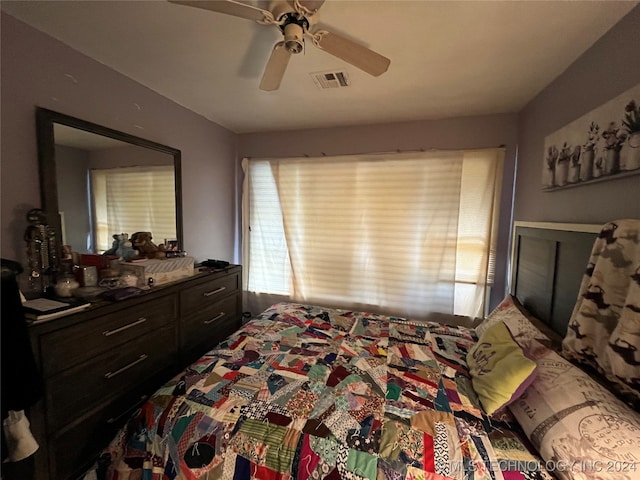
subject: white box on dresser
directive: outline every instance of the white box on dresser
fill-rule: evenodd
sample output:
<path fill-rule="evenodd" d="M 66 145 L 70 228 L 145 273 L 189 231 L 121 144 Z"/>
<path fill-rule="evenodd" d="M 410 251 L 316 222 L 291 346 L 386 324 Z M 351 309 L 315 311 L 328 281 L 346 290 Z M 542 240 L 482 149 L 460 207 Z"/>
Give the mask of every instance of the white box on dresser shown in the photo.
<path fill-rule="evenodd" d="M 193 257 L 188 256 L 186 257 L 181 257 L 161 259 L 149 259 L 133 262 L 124 262 L 121 267 L 123 272 L 131 272 L 139 277 L 139 286 L 147 285 L 149 279 L 153 279 L 153 285 L 158 286 L 193 276 L 195 272 L 194 265 L 195 261 Z"/>

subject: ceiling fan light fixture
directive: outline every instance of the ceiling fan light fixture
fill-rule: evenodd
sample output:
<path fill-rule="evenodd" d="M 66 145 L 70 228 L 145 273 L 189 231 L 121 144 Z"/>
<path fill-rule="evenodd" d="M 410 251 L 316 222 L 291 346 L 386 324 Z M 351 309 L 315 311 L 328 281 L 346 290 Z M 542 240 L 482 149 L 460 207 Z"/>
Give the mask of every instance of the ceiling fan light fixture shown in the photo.
<path fill-rule="evenodd" d="M 293 54 L 300 53 L 303 49 L 303 28 L 299 25 L 295 23 L 290 23 L 284 26 L 284 43 L 286 50 Z"/>
<path fill-rule="evenodd" d="M 317 13 L 326 0 L 270 0 L 268 10 L 251 4 L 268 3 L 244 0 L 169 0 L 169 2 L 207 10 L 255 21 L 259 24 L 274 26 L 280 29 L 284 38 L 275 44 L 264 71 L 259 89 L 266 91 L 273 91 L 278 89 L 282 80 L 291 55 L 303 52 L 305 47 L 304 36 L 308 34 L 314 46 L 373 76 L 379 76 L 388 70 L 390 63 L 389 59 L 370 49 L 339 34 L 323 29 L 310 30 L 312 25 L 317 25 L 318 20 Z M 345 74 L 330 76 L 320 81 L 347 86 L 349 82 Z"/>

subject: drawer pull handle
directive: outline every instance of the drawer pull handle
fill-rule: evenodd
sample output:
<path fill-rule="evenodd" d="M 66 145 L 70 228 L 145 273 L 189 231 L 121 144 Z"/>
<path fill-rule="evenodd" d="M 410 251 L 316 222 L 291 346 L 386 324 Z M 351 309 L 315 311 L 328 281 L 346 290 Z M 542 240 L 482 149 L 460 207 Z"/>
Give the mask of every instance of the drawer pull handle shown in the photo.
<path fill-rule="evenodd" d="M 135 326 L 143 323 L 147 321 L 148 320 L 144 317 L 140 317 L 137 321 L 131 323 L 123 326 L 116 329 L 104 331 L 103 334 L 106 337 L 119 333 Z"/>
<path fill-rule="evenodd" d="M 129 369 L 148 358 L 149 357 L 145 354 L 141 354 L 137 359 L 121 368 L 113 372 L 108 372 L 103 376 L 107 379 L 111 379 Z"/>
<path fill-rule="evenodd" d="M 205 292 L 203 295 L 206 297 L 219 293 L 227 289 L 225 288 L 227 287 L 222 286 L 224 287 L 220 287 L 214 290 L 209 292 Z"/>
<path fill-rule="evenodd" d="M 141 403 L 147 400 L 148 395 L 142 395 L 138 401 L 137 401 L 130 407 L 115 417 L 112 417 L 107 420 L 107 424 L 113 424 L 117 422 L 124 417 L 129 415 L 132 411 L 136 410 Z"/>
<path fill-rule="evenodd" d="M 204 321 L 204 324 L 209 324 L 221 318 L 225 315 L 225 312 L 220 312 L 218 315 L 213 318 Z"/>

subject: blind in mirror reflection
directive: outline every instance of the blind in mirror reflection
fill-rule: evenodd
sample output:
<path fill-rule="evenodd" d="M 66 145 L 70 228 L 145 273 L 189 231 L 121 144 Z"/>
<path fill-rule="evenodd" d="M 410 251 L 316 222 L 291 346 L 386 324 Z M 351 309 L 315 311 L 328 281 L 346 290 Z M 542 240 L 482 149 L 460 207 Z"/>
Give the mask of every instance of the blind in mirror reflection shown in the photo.
<path fill-rule="evenodd" d="M 99 254 L 112 247 L 113 234 L 125 232 L 130 235 L 139 231 L 147 231 L 152 233 L 155 243 L 163 243 L 165 239 L 176 239 L 176 216 L 174 191 L 175 181 L 173 166 L 146 166 L 109 169 L 91 169 L 90 191 L 94 217 L 93 222 L 96 241 L 95 249 Z"/>

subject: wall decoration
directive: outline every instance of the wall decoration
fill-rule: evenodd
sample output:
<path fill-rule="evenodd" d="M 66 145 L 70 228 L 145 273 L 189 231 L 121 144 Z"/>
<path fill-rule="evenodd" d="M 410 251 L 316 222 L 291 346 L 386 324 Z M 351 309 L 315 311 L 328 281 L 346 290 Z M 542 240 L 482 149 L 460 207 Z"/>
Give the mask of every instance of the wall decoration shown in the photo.
<path fill-rule="evenodd" d="M 554 191 L 558 189 L 640 174 L 640 84 L 639 84 L 546 137 L 545 136 L 542 184 L 544 191 Z"/>

